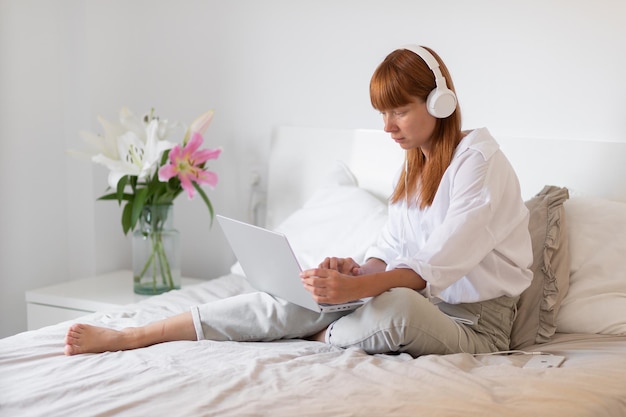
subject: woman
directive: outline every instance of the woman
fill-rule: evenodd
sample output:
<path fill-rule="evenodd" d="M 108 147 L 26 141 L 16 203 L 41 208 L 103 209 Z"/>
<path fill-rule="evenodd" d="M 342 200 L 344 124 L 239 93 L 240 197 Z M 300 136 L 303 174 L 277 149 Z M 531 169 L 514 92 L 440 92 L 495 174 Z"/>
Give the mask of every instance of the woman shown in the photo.
<path fill-rule="evenodd" d="M 317 268 L 304 271 L 301 276 L 303 284 L 317 302 L 338 303 L 365 297 L 374 297 L 354 312 L 316 313 L 263 293 L 244 294 L 192 308 L 189 312 L 141 327 L 118 331 L 81 324 L 71 326 L 66 337 L 65 354 L 131 349 L 174 340 L 209 340 L 266 341 L 287 338 L 309 338 L 341 347 L 359 347 L 370 353 L 407 352 L 413 356 L 462 352 L 474 353 L 507 350 L 518 295 L 530 284 L 532 274 L 529 268 L 532 258 L 527 211 L 522 200 L 517 176 L 486 128 L 462 133 L 460 115 L 448 70 L 436 53 L 423 47 L 411 46 L 392 51 L 376 70 L 369 85 L 372 105 L 382 113 L 386 131 L 406 152 L 406 159 L 390 201 L 388 222 L 375 246 L 371 248 L 363 266 L 348 258 L 327 258 Z"/>

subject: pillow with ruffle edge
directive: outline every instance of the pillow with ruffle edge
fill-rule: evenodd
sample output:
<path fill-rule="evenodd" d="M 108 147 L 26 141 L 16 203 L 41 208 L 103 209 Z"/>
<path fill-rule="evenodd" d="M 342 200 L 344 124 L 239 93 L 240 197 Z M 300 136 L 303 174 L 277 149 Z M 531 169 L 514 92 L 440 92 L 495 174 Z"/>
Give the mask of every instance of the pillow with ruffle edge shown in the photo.
<path fill-rule="evenodd" d="M 520 349 L 531 345 L 548 342 L 556 331 L 556 320 L 561 304 L 567 293 L 569 286 L 570 265 L 568 231 L 567 230 L 564 203 L 570 196 L 567 188 L 547 185 L 536 196 L 526 202 L 530 214 L 529 223 L 533 253 L 533 262 L 531 268 L 534 277 L 530 285 L 520 296 L 517 307 L 517 315 L 512 328 L 510 345 L 512 349 Z"/>

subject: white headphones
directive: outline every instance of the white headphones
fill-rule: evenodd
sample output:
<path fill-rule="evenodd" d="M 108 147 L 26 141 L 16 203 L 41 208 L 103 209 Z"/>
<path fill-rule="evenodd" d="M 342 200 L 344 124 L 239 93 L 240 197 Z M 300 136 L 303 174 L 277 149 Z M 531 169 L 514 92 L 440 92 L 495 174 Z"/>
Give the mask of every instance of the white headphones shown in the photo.
<path fill-rule="evenodd" d="M 419 56 L 428 66 L 435 76 L 436 87 L 429 94 L 426 103 L 428 112 L 433 116 L 437 118 L 447 118 L 456 110 L 457 100 L 455 93 L 447 87 L 446 79 L 442 74 L 438 62 L 432 54 L 426 49 L 418 45 L 406 45 L 399 49 L 409 50 Z"/>

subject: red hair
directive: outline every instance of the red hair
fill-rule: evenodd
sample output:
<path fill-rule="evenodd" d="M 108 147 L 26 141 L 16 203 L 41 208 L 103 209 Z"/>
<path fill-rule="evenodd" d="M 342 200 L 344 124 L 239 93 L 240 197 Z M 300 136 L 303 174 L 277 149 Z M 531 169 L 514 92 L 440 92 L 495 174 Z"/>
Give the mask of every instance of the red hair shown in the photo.
<path fill-rule="evenodd" d="M 443 175 L 451 161 L 455 150 L 461 139 L 461 116 L 458 104 L 456 110 L 447 118 L 437 119 L 431 139 L 431 148 L 428 161 L 420 148 L 407 150 L 408 173 L 403 171 L 390 200 L 393 204 L 408 197 L 408 203 L 416 201 L 422 209 L 431 205 Z M 436 87 L 434 75 L 423 59 L 410 50 L 400 49 L 390 53 L 374 72 L 370 84 L 370 98 L 373 107 L 380 111 L 387 111 L 407 105 L 416 100 L 425 102 L 430 92 Z M 454 91 L 454 86 L 447 68 L 439 56 L 429 48 L 425 48 L 435 57 L 446 80 L 448 88 Z"/>

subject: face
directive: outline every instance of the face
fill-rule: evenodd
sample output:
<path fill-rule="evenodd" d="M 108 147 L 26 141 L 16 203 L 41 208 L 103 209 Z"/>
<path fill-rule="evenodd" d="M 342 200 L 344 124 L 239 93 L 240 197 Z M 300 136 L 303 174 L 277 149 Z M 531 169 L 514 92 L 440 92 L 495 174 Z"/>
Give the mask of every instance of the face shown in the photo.
<path fill-rule="evenodd" d="M 436 118 L 428 113 L 425 102 L 416 100 L 408 104 L 408 105 L 380 112 L 382 113 L 384 124 L 384 130 L 390 134 L 392 139 L 397 143 L 405 150 L 420 148 L 426 155 L 430 148 L 431 139 L 436 123 Z"/>

